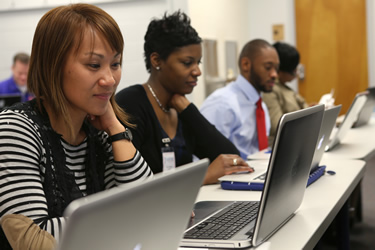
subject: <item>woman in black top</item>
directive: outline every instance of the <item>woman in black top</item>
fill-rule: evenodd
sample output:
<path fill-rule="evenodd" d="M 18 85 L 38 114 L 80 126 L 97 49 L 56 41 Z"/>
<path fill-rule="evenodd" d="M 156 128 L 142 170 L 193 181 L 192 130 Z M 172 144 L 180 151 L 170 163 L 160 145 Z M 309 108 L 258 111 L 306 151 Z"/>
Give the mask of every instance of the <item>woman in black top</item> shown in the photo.
<path fill-rule="evenodd" d="M 238 149 L 202 116 L 196 107 L 184 95 L 191 93 L 197 84 L 197 80 L 201 73 L 199 66 L 202 55 L 201 39 L 190 24 L 190 20 L 185 14 L 178 11 L 171 15 L 165 14 L 162 19 L 151 21 L 145 36 L 144 51 L 146 67 L 150 75 L 146 83 L 131 86 L 120 91 L 116 96 L 116 102 L 133 118 L 132 122 L 138 126 L 132 130 L 134 144 L 148 163 L 154 173 L 164 171 L 191 162 L 194 155 L 200 158 L 208 157 L 211 161 L 204 183 L 215 183 L 220 176 L 240 171 L 253 171 L 238 155 Z"/>

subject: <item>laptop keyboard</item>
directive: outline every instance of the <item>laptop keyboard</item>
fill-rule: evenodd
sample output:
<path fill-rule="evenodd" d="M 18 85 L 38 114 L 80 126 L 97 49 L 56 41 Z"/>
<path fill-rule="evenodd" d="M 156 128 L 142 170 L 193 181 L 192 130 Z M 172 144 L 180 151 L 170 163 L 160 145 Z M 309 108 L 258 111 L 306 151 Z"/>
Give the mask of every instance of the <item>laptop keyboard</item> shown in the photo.
<path fill-rule="evenodd" d="M 258 210 L 259 202 L 255 201 L 247 201 L 243 202 L 236 202 L 232 204 L 213 216 L 209 218 L 195 227 L 191 229 L 184 234 L 184 238 L 189 239 L 220 239 L 225 240 L 230 239 L 233 235 L 239 231 L 245 226 L 249 224 L 253 220 L 255 220 Z"/>

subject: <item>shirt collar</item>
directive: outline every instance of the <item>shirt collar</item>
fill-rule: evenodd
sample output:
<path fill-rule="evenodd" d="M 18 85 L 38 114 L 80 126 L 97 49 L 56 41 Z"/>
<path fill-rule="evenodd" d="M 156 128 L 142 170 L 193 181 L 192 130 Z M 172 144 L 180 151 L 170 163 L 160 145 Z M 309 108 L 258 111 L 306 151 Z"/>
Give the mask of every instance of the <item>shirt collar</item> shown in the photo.
<path fill-rule="evenodd" d="M 255 104 L 259 99 L 261 97 L 260 95 L 250 82 L 246 79 L 240 74 L 234 83 L 235 87 L 236 87 L 241 90 L 241 92 L 245 95 L 247 99 L 251 101 Z"/>

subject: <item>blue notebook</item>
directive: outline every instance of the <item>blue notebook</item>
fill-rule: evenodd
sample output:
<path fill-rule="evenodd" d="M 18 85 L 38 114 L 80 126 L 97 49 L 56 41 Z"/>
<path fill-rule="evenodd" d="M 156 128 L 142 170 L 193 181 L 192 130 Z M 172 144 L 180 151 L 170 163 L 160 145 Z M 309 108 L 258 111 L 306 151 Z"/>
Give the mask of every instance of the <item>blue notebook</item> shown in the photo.
<path fill-rule="evenodd" d="M 262 191 L 264 186 L 264 182 L 251 182 L 231 181 L 221 181 L 221 185 L 222 189 L 229 190 L 245 190 L 258 191 Z M 313 183 L 321 177 L 325 172 L 326 166 L 323 165 L 316 168 L 314 170 L 309 176 L 307 184 L 307 186 L 311 185 Z"/>

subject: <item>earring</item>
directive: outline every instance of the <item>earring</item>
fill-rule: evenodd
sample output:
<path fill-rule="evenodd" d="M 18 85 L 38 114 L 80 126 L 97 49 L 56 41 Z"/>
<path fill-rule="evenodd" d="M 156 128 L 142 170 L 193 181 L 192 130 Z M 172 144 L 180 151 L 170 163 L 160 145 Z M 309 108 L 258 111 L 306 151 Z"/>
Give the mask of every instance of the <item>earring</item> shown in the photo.
<path fill-rule="evenodd" d="M 160 69 L 160 67 L 158 66 L 156 66 L 156 70 L 159 71 Z"/>

